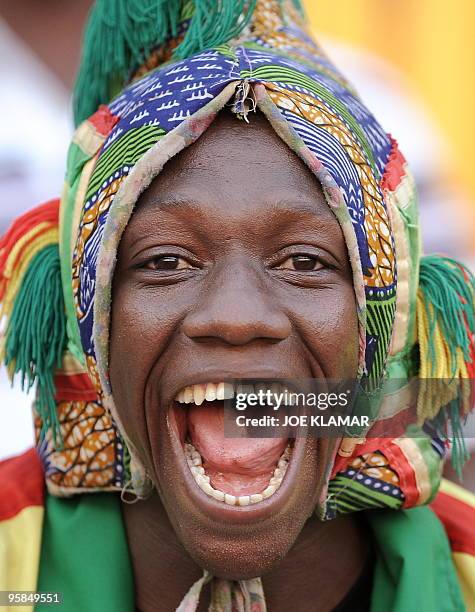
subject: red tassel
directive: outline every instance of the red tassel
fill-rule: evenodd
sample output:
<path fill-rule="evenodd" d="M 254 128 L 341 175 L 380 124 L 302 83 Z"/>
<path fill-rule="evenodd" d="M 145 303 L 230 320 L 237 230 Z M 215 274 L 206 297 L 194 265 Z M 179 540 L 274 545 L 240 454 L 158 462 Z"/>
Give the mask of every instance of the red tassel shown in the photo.
<path fill-rule="evenodd" d="M 59 211 L 60 201 L 58 197 L 26 212 L 15 220 L 7 231 L 0 239 L 0 300 L 4 297 L 7 280 L 4 275 L 7 261 L 12 250 L 18 241 L 37 226 L 42 223 L 47 223 L 48 226 L 45 231 L 58 226 L 59 220 Z M 28 245 L 27 241 L 22 249 L 18 252 L 17 257 L 20 261 L 24 250 Z"/>

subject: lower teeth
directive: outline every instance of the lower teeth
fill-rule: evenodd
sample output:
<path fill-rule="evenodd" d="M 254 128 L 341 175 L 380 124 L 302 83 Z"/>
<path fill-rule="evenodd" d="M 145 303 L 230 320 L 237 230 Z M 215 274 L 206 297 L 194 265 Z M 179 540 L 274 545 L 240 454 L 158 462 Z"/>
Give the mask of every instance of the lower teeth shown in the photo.
<path fill-rule="evenodd" d="M 259 493 L 237 497 L 214 488 L 210 485 L 210 478 L 206 474 L 202 464 L 202 460 L 200 454 L 191 443 L 185 443 L 184 448 L 185 455 L 188 465 L 196 483 L 205 494 L 214 499 L 225 503 L 229 505 L 246 506 L 258 503 L 272 496 L 280 487 L 288 467 L 291 451 L 289 444 L 281 456 L 266 489 Z"/>

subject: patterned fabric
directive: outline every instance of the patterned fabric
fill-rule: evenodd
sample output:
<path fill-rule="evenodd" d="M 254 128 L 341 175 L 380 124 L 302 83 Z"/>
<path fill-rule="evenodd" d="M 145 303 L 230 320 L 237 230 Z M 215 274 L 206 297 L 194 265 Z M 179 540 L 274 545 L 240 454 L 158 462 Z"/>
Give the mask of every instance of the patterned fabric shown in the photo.
<path fill-rule="evenodd" d="M 233 581 L 223 579 L 215 578 L 205 570 L 202 578 L 195 582 L 189 590 L 180 604 L 176 612 L 194 612 L 198 608 L 203 587 L 207 584 L 211 582 L 211 602 L 209 608 L 209 612 L 220 612 L 229 610 L 231 612 L 266 612 L 266 604 L 261 580 L 258 578 L 245 580 Z"/>
<path fill-rule="evenodd" d="M 2 488 L 0 499 L 0 589 L 5 591 L 20 590 L 44 592 L 56 592 L 60 583 L 63 602 L 60 608 L 65 612 L 84 610 L 91 612 L 130 612 L 135 609 L 132 568 L 118 495 L 102 494 L 76 496 L 66 500 L 44 493 L 44 479 L 39 458 L 33 449 L 22 455 L 0 463 L 0 481 Z M 432 506 L 397 512 L 371 512 L 365 517 L 374 537 L 376 555 L 371 605 L 373 610 L 400 612 L 415 609 L 431 612 L 440 609 L 440 601 L 448 612 L 460 612 L 475 609 L 475 496 L 450 482 L 445 481 Z M 263 593 L 258 579 L 241 584 L 214 579 L 212 583 L 213 612 L 231 611 L 265 612 Z M 196 610 L 203 584 L 212 578 L 206 573 L 188 592 L 179 610 Z M 33 606 L 24 606 L 25 611 L 33 611 Z"/>
<path fill-rule="evenodd" d="M 46 477 L 49 481 L 50 490 L 66 488 L 71 492 L 79 492 L 85 488 L 102 490 L 110 488 L 113 490 L 122 486 L 123 481 L 121 473 L 123 469 L 121 458 L 123 447 L 113 423 L 107 415 L 98 401 L 70 401 L 57 403 L 57 408 L 65 449 L 55 451 L 47 437 L 40 442 L 38 449 L 43 461 Z M 37 422 L 37 431 L 40 431 L 41 423 Z"/>
<path fill-rule="evenodd" d="M 419 445 L 390 444 L 373 438 L 381 425 L 395 428 L 414 407 L 410 394 L 410 363 L 406 355 L 412 350 L 419 253 L 416 200 L 412 178 L 394 140 L 382 129 L 348 83 L 310 37 L 292 3 L 285 3 L 284 20 L 279 1 L 260 0 L 250 25 L 240 39 L 180 61 L 164 61 L 159 48 L 135 74 L 135 80 L 113 100 L 78 127 L 70 149 L 66 185 L 61 204 L 60 231 L 61 260 L 68 327 L 68 353 L 60 375 L 69 392 L 57 404 L 65 448 L 57 451 L 49 434 L 41 443 L 41 454 L 45 463 L 48 487 L 56 496 L 82 491 L 131 489 L 139 496 L 145 495 L 151 484 L 118 418 L 108 382 L 108 357 L 111 286 L 118 245 L 139 196 L 169 159 L 201 136 L 223 106 L 231 104 L 237 115 L 244 119 L 254 107 L 264 114 L 281 138 L 300 156 L 317 178 L 344 234 L 352 267 L 359 322 L 359 378 L 369 395 L 386 375 L 401 380 L 401 391 L 387 400 L 378 396 L 372 405 L 372 429 L 367 443 L 356 445 L 349 457 L 339 457 L 337 442 L 324 469 L 328 479 L 316 511 L 323 518 L 331 518 L 340 512 L 375 507 L 393 508 L 427 502 L 436 491 L 440 478 L 440 454 L 422 428 L 412 432 L 423 441 Z M 77 371 L 84 380 L 89 377 L 89 397 L 79 396 Z M 377 457 L 386 462 L 377 469 L 370 464 Z M 354 414 L 363 409 L 357 402 Z"/>
<path fill-rule="evenodd" d="M 130 87 L 109 105 L 111 113 L 120 118 L 101 149 L 87 191 L 73 261 L 73 285 L 82 343 L 87 356 L 96 359 L 93 335 L 93 304 L 99 252 L 110 206 L 123 180 L 132 170 L 136 161 L 158 141 L 157 151 L 166 146 L 165 135 L 183 124 L 186 119 L 206 108 L 209 120 L 215 110 L 214 102 L 228 84 L 237 84 L 243 81 L 265 85 L 256 100 L 259 107 L 273 102 L 275 119 L 286 123 L 293 132 L 293 139 L 303 155 L 313 154 L 310 162 L 321 180 L 333 207 L 340 210 L 341 221 L 350 222 L 358 260 L 352 263 L 361 267 L 364 285 L 361 289 L 361 309 L 368 317 L 366 361 L 360 365 L 375 381 L 381 375 L 391 332 L 395 306 L 395 254 L 389 230 L 388 215 L 379 183 L 384 166 L 391 151 L 391 142 L 365 108 L 336 82 L 320 72 L 263 48 L 248 47 L 244 44 L 234 48 L 232 58 L 221 50 L 210 51 L 152 72 Z M 148 168 L 148 181 L 157 172 L 157 168 Z M 315 167 L 315 156 L 320 162 L 319 167 Z"/>
<path fill-rule="evenodd" d="M 386 458 L 379 450 L 355 458 L 348 464 L 347 468 L 339 472 L 331 481 L 329 487 L 329 495 L 327 499 L 327 518 L 333 515 L 342 514 L 368 508 L 391 508 L 397 511 L 403 504 L 404 498 L 398 474 Z"/>

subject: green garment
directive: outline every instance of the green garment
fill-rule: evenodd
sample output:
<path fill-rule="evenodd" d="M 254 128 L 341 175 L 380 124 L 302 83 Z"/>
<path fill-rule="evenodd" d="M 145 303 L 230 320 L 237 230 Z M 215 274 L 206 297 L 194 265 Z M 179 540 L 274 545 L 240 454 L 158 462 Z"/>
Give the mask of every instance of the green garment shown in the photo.
<path fill-rule="evenodd" d="M 372 511 L 365 514 L 372 533 L 376 551 L 373 591 L 371 601 L 371 612 L 443 612 L 466 611 L 452 558 L 449 542 L 442 524 L 430 508 L 422 506 L 403 511 Z"/>
<path fill-rule="evenodd" d="M 131 612 L 135 610 L 132 568 L 122 515 L 120 497 L 116 494 L 99 493 L 65 498 L 57 498 L 47 494 L 46 499 L 38 584 L 37 590 L 43 592 L 60 592 L 63 597 L 63 605 L 40 605 L 35 609 L 63 612 Z"/>
<path fill-rule="evenodd" d="M 63 594 L 63 605 L 55 607 L 63 612 L 134 612 L 134 589 L 131 563 L 122 516 L 119 495 L 102 493 L 66 499 L 47 496 L 40 565 L 38 591 L 57 591 Z M 365 514 L 375 544 L 376 556 L 371 612 L 461 612 L 465 610 L 452 559 L 449 543 L 442 525 L 433 512 L 426 506 L 403 511 L 372 511 Z M 37 609 L 52 608 L 42 604 Z"/>

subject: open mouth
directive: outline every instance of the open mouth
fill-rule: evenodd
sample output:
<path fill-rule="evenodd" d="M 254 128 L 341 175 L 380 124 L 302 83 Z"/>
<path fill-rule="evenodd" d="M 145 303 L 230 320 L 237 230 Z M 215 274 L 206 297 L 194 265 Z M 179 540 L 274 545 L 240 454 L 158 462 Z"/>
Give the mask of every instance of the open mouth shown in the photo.
<path fill-rule="evenodd" d="M 276 494 L 283 482 L 292 456 L 292 445 L 289 439 L 284 437 L 264 438 L 226 438 L 224 432 L 224 400 L 233 398 L 237 393 L 252 393 L 269 389 L 276 394 L 286 390 L 277 383 L 242 384 L 207 382 L 187 386 L 181 389 L 176 396 L 170 411 L 186 462 L 197 487 L 209 497 L 228 506 L 248 506 L 261 503 Z"/>

